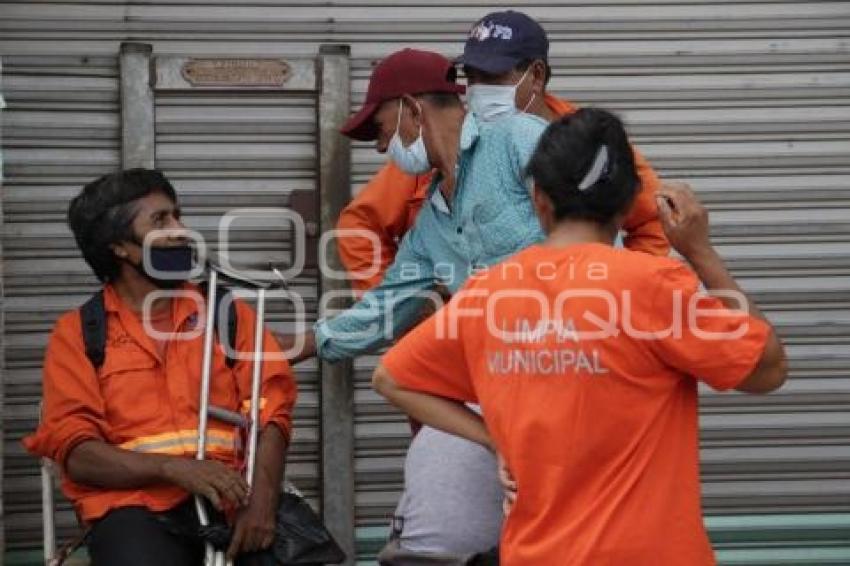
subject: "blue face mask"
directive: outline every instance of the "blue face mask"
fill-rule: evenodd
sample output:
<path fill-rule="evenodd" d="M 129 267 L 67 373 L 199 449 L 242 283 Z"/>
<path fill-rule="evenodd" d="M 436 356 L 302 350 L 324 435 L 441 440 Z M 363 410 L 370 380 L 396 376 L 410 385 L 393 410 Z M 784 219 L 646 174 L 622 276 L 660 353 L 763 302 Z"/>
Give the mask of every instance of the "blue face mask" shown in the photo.
<path fill-rule="evenodd" d="M 518 82 L 513 85 L 498 85 L 476 84 L 467 86 L 467 101 L 469 109 L 480 122 L 493 122 L 516 114 L 520 112 L 516 105 L 516 95 L 518 87 L 525 79 L 531 67 L 529 67 Z M 533 93 L 522 112 L 526 111 L 534 99 Z"/>
<path fill-rule="evenodd" d="M 410 145 L 405 147 L 400 137 L 399 130 L 402 108 L 402 101 L 400 100 L 397 126 L 394 134 L 389 143 L 387 151 L 391 160 L 403 171 L 411 175 L 418 175 L 426 173 L 432 169 L 422 135 L 422 128 L 420 124 L 419 134 L 416 140 Z"/>
<path fill-rule="evenodd" d="M 137 271 L 158 287 L 166 289 L 179 287 L 186 279 L 186 275 L 193 269 L 194 248 L 188 245 L 181 245 L 177 246 L 149 246 L 149 256 L 151 271 L 147 270 L 144 261 L 133 265 Z"/>

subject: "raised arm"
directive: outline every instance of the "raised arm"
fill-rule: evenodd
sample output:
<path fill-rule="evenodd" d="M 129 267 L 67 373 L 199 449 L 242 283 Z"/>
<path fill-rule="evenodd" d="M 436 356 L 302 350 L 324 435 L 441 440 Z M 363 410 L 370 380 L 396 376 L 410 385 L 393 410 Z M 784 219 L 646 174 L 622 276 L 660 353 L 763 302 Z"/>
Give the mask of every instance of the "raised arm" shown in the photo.
<path fill-rule="evenodd" d="M 711 244 L 709 234 L 708 213 L 685 183 L 667 183 L 658 192 L 658 203 L 660 218 L 669 241 L 680 254 L 687 259 L 708 291 L 730 291 L 747 301 L 743 306 L 730 297 L 723 296 L 719 299 L 728 309 L 740 309 L 744 306 L 751 316 L 765 323 L 770 328 L 760 357 L 749 375 L 734 388 L 738 390 L 753 393 L 764 393 L 780 388 L 787 376 L 787 366 L 783 348 L 773 328 L 754 303 L 743 291 L 728 271 L 722 259 Z"/>

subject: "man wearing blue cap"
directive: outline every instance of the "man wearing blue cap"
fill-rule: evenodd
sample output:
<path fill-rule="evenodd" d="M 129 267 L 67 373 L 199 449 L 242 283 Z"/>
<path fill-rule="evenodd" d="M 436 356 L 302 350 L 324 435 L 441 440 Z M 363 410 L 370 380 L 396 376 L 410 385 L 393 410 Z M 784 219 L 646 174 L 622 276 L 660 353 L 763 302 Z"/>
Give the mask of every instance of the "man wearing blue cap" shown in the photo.
<path fill-rule="evenodd" d="M 478 21 L 470 30 L 463 54 L 454 61 L 463 66 L 471 89 L 468 94 L 469 109 L 482 121 L 491 122 L 520 111 L 533 113 L 552 121 L 563 113 L 560 108 L 550 108 L 545 99 L 545 87 L 551 75 L 548 59 L 549 44 L 545 31 L 537 22 L 521 12 L 505 11 L 490 14 Z"/>
<path fill-rule="evenodd" d="M 539 116 L 547 121 L 575 112 L 579 108 L 567 100 L 556 97 L 545 91 L 552 71 L 548 63 L 549 42 L 545 30 L 533 19 L 523 13 L 509 10 L 488 14 L 475 23 L 469 32 L 463 53 L 455 62 L 463 66 L 468 82 L 467 101 L 469 109 L 480 122 L 489 122 L 521 111 Z M 351 277 L 352 286 L 361 291 L 372 287 L 379 283 L 385 270 L 393 262 L 398 243 L 412 225 L 420 208 L 425 201 L 431 180 L 431 174 L 407 175 L 392 163 L 388 163 L 367 183 L 340 215 L 338 228 L 375 234 L 373 239 L 354 236 L 341 237 L 338 241 L 340 256 Z M 630 249 L 658 255 L 668 255 L 669 246 L 658 218 L 655 197 L 660 181 L 648 162 L 635 149 L 635 159 L 641 186 L 631 210 L 624 223 L 624 245 Z"/>

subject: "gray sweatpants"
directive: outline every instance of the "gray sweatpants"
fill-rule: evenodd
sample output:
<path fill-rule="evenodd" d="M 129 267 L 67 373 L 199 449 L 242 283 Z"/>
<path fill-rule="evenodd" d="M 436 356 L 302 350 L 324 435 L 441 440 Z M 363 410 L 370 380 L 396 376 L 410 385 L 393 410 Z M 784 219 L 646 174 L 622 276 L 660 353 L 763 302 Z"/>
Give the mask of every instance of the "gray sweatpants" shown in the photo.
<path fill-rule="evenodd" d="M 488 550 L 498 545 L 503 517 L 502 508 L 503 494 L 497 476 L 497 464 L 494 455 L 478 444 L 424 426 L 411 442 L 405 464 L 405 489 L 396 511 L 394 525 L 399 549 L 413 552 L 417 556 L 432 556 L 444 560 L 452 557 L 463 559 Z M 422 564 L 454 564 L 455 562 L 431 562 Z M 405 562 L 415 565 L 419 562 Z"/>
<path fill-rule="evenodd" d="M 459 555 L 447 553 L 426 553 L 410 551 L 402 548 L 398 539 L 393 539 L 388 542 L 377 557 L 379 566 L 465 566 L 474 555 Z"/>

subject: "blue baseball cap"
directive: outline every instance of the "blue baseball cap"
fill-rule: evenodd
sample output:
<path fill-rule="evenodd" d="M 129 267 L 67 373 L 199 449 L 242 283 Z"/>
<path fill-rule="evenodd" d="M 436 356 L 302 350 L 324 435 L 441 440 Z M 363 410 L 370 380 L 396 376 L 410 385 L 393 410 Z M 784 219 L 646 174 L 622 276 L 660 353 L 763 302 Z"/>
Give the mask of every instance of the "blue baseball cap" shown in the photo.
<path fill-rule="evenodd" d="M 547 62 L 549 44 L 545 31 L 536 21 L 524 13 L 509 10 L 490 13 L 479 20 L 471 29 L 462 55 L 455 59 L 455 63 L 468 66 L 492 74 L 502 74 L 509 71 L 522 61 L 539 59 Z"/>

